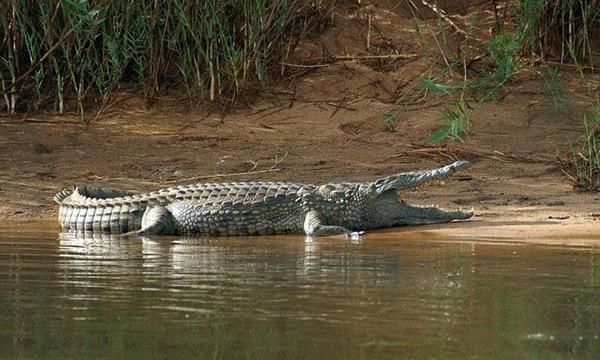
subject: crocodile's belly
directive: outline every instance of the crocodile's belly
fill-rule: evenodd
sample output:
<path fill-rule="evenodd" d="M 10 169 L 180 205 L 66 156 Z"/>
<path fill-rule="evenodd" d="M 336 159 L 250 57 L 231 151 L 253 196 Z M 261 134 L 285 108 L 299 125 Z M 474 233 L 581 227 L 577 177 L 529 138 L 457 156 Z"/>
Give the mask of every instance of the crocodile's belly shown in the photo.
<path fill-rule="evenodd" d="M 304 214 L 299 203 L 287 200 L 283 201 L 267 201 L 250 204 L 230 203 L 206 204 L 196 204 L 192 201 L 178 201 L 168 205 L 167 209 L 172 213 L 179 233 L 184 234 L 231 235 L 261 235 L 295 233 L 303 232 Z"/>

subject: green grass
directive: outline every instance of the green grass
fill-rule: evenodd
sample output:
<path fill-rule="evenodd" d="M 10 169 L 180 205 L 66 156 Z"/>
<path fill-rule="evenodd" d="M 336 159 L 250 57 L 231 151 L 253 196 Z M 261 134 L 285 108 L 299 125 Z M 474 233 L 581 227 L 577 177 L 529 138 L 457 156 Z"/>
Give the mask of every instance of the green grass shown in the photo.
<path fill-rule="evenodd" d="M 440 143 L 446 140 L 450 140 L 456 142 L 464 142 L 465 137 L 467 136 L 470 130 L 469 108 L 464 100 L 458 100 L 452 108 L 446 108 L 442 113 L 441 119 L 444 123 L 444 126 L 436 130 L 429 135 L 426 140 L 432 143 Z"/>
<path fill-rule="evenodd" d="M 472 98 L 475 104 L 480 104 L 493 99 L 497 99 L 499 92 L 515 74 L 521 70 L 522 66 L 517 57 L 519 46 L 516 36 L 505 33 L 500 33 L 489 40 L 487 48 L 488 54 L 486 67 L 478 72 L 473 78 L 458 85 L 452 86 L 441 83 L 431 78 L 423 79 L 422 87 L 431 92 L 450 96 L 462 90 L 460 99 L 456 101 L 452 108 L 445 108 L 440 115 L 440 121 L 444 124 L 439 128 L 433 131 L 425 140 L 431 143 L 440 143 L 447 140 L 455 142 L 464 142 L 470 130 L 469 110 L 464 96 Z"/>
<path fill-rule="evenodd" d="M 499 91 L 504 88 L 508 81 L 523 68 L 518 59 L 518 54 L 520 46 L 518 38 L 515 34 L 501 33 L 491 38 L 488 42 L 487 49 L 489 57 L 489 63 L 487 67 L 477 75 L 475 79 L 464 85 L 473 95 L 480 94 L 479 102 L 483 102 L 491 99 L 496 99 Z"/>
<path fill-rule="evenodd" d="M 562 62 L 571 62 L 575 64 L 583 64 L 587 62 L 589 67 L 594 68 L 593 58 L 592 31 L 600 29 L 600 2 L 591 2 L 576 0 L 521 0 L 513 3 L 508 12 L 513 14 L 509 18 L 513 23 L 514 27 L 497 26 L 497 28 L 514 28 L 509 32 L 505 30 L 500 32 L 487 41 L 486 55 L 481 62 L 482 66 L 467 71 L 466 64 L 464 68 L 464 78 L 458 83 L 454 78 L 453 85 L 449 85 L 431 75 L 421 81 L 421 87 L 430 93 L 442 94 L 452 98 L 460 92 L 460 99 L 452 110 L 445 109 L 439 117 L 443 125 L 432 133 L 426 140 L 432 142 L 439 142 L 447 140 L 463 141 L 468 134 L 468 114 L 458 104 L 466 98 L 475 106 L 491 100 L 497 101 L 515 75 L 522 71 L 533 71 L 542 76 L 552 112 L 563 112 L 567 109 L 568 101 L 557 69 L 546 68 L 541 71 L 526 62 L 530 59 L 539 58 Z M 444 60 L 446 64 L 440 72 L 440 78 L 448 78 L 457 62 Z M 467 64 L 467 59 L 463 59 L 462 63 Z"/>
<path fill-rule="evenodd" d="M 10 113 L 31 111 L 84 112 L 85 107 L 99 108 L 107 101 L 115 89 L 123 85 L 141 89 L 146 97 L 152 98 L 169 89 L 183 89 L 192 103 L 206 99 L 230 104 L 250 85 L 268 81 L 301 36 L 325 20 L 332 4 L 324 2 L 317 6 L 308 0 L 172 0 L 168 1 L 66 0 L 31 1 L 25 0 L 5 0 L 0 6 L 0 35 L 0 58 L 0 112 Z"/>
<path fill-rule="evenodd" d="M 390 132 L 394 132 L 396 129 L 396 124 L 397 118 L 401 111 L 400 109 L 391 109 L 385 112 L 384 112 L 382 116 L 382 120 L 384 127 L 385 130 Z"/>
<path fill-rule="evenodd" d="M 576 64 L 588 63 L 593 67 L 593 51 L 591 31 L 600 24 L 600 2 L 596 1 L 566 0 L 520 0 L 516 11 L 517 33 L 520 37 L 524 50 L 540 55 L 544 58 L 551 57 L 557 57 L 560 62 L 572 62 Z"/>
<path fill-rule="evenodd" d="M 429 92 L 437 94 L 450 95 L 454 94 L 457 90 L 457 87 L 449 85 L 443 84 L 439 82 L 432 78 L 426 78 L 421 81 L 421 87 Z"/>
<path fill-rule="evenodd" d="M 563 87 L 558 69 L 550 67 L 545 71 L 540 73 L 545 84 L 545 92 L 550 101 L 550 110 L 555 113 L 561 113 L 566 111 L 568 106 L 568 99 L 566 96 L 564 87 Z"/>
<path fill-rule="evenodd" d="M 570 154 L 571 176 L 575 187 L 584 190 L 591 190 L 600 191 L 600 107 L 594 107 L 591 112 L 590 116 L 584 116 L 583 125 L 585 133 L 581 142 L 577 148 L 572 149 Z"/>

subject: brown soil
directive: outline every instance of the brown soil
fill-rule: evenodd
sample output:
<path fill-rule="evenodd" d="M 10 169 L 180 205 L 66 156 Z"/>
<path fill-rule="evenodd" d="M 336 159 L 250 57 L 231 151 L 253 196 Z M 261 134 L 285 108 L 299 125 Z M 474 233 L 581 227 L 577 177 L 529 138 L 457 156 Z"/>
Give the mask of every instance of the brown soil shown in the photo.
<path fill-rule="evenodd" d="M 476 107 L 471 113 L 472 131 L 464 144 L 437 147 L 426 145 L 423 139 L 440 125 L 439 118 L 446 99 L 432 95 L 402 109 L 394 132 L 386 131 L 381 114 L 394 107 L 392 102 L 432 67 L 431 56 L 424 56 L 415 40 L 412 20 L 403 14 L 391 10 L 383 3 L 336 14 L 333 25 L 321 36 L 301 45 L 288 63 L 303 64 L 326 53 L 340 57 L 337 61 L 320 63 L 312 67 L 291 67 L 296 73 L 280 86 L 261 93 L 252 105 L 223 116 L 209 111 L 189 110 L 184 100 L 164 97 L 148 108 L 138 97 L 124 94 L 87 127 L 76 115 L 57 116 L 43 115 L 0 119 L 0 217 L 6 220 L 50 219 L 56 217 L 56 205 L 52 202 L 53 193 L 76 184 L 88 184 L 142 191 L 197 181 L 283 180 L 296 182 L 359 181 L 408 170 L 435 168 L 459 158 L 471 160 L 474 164 L 471 169 L 440 184 L 434 184 L 402 195 L 416 203 L 436 203 L 446 207 L 474 207 L 476 215 L 472 221 L 426 228 L 463 236 L 488 239 L 553 237 L 600 240 L 600 194 L 573 191 L 570 181 L 562 172 L 557 156 L 564 157 L 571 143 L 582 135 L 581 120 L 590 103 L 585 86 L 597 86 L 600 77 L 589 74 L 583 82 L 577 73 L 562 72 L 562 76 L 569 100 L 568 110 L 560 113 L 549 112 L 549 99 L 543 89 L 543 82 L 526 72 L 510 83 L 499 101 Z M 348 54 L 376 55 L 390 48 L 400 54 L 417 54 L 406 58 L 348 60 Z M 366 11 L 372 11 L 377 30 L 372 33 L 370 52 L 366 52 Z"/>

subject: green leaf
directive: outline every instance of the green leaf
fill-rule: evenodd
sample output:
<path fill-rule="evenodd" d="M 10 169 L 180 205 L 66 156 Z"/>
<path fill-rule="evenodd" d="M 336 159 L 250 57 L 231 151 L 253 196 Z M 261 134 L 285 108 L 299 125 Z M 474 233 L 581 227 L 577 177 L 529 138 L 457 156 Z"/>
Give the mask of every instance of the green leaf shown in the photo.
<path fill-rule="evenodd" d="M 422 80 L 421 84 L 423 88 L 428 90 L 434 93 L 440 93 L 444 94 L 449 95 L 453 94 L 456 90 L 456 87 L 451 86 L 435 82 L 434 79 L 428 78 Z"/>

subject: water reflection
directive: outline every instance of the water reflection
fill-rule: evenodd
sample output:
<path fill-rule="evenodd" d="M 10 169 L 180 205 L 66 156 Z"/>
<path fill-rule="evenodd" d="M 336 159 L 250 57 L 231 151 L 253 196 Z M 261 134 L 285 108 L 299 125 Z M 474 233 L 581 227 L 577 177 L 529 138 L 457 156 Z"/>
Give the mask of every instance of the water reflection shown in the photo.
<path fill-rule="evenodd" d="M 269 280 L 268 273 L 280 273 L 293 274 L 295 279 L 301 278 L 310 281 L 317 281 L 332 275 L 336 275 L 336 281 L 345 284 L 364 281 L 372 281 L 374 285 L 382 285 L 397 279 L 400 263 L 399 257 L 393 256 L 385 256 L 375 259 L 371 256 L 362 256 L 360 244 L 352 243 L 342 244 L 340 253 L 339 243 L 328 247 L 318 242 L 301 242 L 294 238 L 291 243 L 289 238 L 252 239 L 198 238 L 191 237 L 171 238 L 122 237 L 106 235 L 97 236 L 69 233 L 59 235 L 61 267 L 87 273 L 110 270 L 119 271 L 124 264 L 131 270 L 136 267 L 149 276 L 157 272 L 174 275 L 178 274 L 196 276 L 207 276 L 220 275 L 229 278 L 243 278 L 247 282 L 253 279 L 252 274 L 262 274 L 261 279 L 254 279 L 261 282 Z"/>
<path fill-rule="evenodd" d="M 447 358 L 546 358 L 557 357 L 592 358 L 600 349 L 600 292 L 598 275 L 600 268 L 597 249 L 554 249 L 536 246 L 493 246 L 474 243 L 451 244 L 387 234 L 378 238 L 376 234 L 358 244 L 335 238 L 305 243 L 302 237 L 230 238 L 140 238 L 63 234 L 53 239 L 0 234 L 0 324 L 0 349 L 9 349 L 7 357 L 131 357 L 134 347 L 136 357 L 171 357 L 185 355 L 204 358 Z"/>
<path fill-rule="evenodd" d="M 87 236 L 69 233 L 59 235 L 60 267 L 67 283 L 75 283 L 82 285 L 101 282 L 109 277 L 114 289 L 116 283 L 133 290 L 139 285 L 141 291 L 164 291 L 163 300 L 177 293 L 171 300 L 178 302 L 180 306 L 164 305 L 169 309 L 181 309 L 205 312 L 215 311 L 224 307 L 229 307 L 243 313 L 256 312 L 264 316 L 280 316 L 286 311 L 290 317 L 301 314 L 301 318 L 308 318 L 309 311 L 293 304 L 296 299 L 311 301 L 312 293 L 321 292 L 323 296 L 344 298 L 348 287 L 390 287 L 400 280 L 400 259 L 397 255 L 370 254 L 364 252 L 360 244 L 335 241 L 334 243 L 292 241 L 288 238 L 251 239 L 201 238 L 162 238 L 95 236 Z M 349 316 L 336 316 L 337 308 L 332 315 L 327 313 L 327 309 L 319 305 L 322 311 L 315 315 L 325 321 L 353 321 Z M 255 296 L 264 297 L 265 293 L 270 294 L 261 308 L 255 300 L 251 308 L 243 304 Z M 278 303 L 276 311 L 269 307 Z M 288 304 L 284 310 L 281 304 Z"/>
<path fill-rule="evenodd" d="M 283 237 L 255 238 L 114 238 L 109 236 L 89 237 L 65 234 L 60 237 L 61 270 L 65 275 L 64 282 L 112 289 L 98 294 L 98 298 L 119 298 L 118 293 L 126 290 L 136 296 L 136 311 L 142 313 L 150 311 L 213 314 L 221 318 L 251 317 L 258 320 L 283 319 L 315 322 L 324 326 L 347 326 L 348 335 L 363 332 L 364 328 L 353 328 L 358 324 L 367 325 L 384 337 L 386 328 L 391 329 L 401 322 L 403 329 L 439 339 L 446 344 L 457 343 L 454 327 L 464 325 L 469 293 L 464 291 L 464 273 L 473 268 L 472 245 L 463 245 L 450 249 L 442 247 L 426 250 L 417 248 L 404 259 L 394 248 L 382 248 L 336 239 L 309 242 Z M 71 300 L 90 299 L 89 289 L 85 297 L 78 293 L 71 294 Z M 454 265 L 439 260 L 450 255 L 456 260 Z"/>

